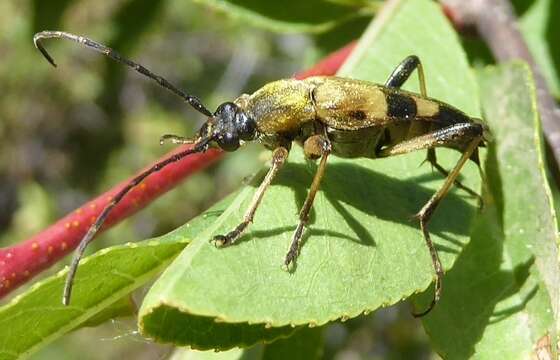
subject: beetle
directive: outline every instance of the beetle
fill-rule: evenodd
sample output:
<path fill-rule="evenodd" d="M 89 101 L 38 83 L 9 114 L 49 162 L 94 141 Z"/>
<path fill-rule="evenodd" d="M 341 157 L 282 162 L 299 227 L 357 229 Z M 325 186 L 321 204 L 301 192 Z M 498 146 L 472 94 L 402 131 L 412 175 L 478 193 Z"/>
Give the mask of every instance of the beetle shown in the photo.
<path fill-rule="evenodd" d="M 438 254 L 430 237 L 428 224 L 434 212 L 453 184 L 482 201 L 479 194 L 459 182 L 458 175 L 469 158 L 478 165 L 482 177 L 479 156 L 479 147 L 484 147 L 490 136 L 488 128 L 480 119 L 470 117 L 455 107 L 427 96 L 424 73 L 420 59 L 414 55 L 408 56 L 395 69 L 383 85 L 360 80 L 331 76 L 315 76 L 304 80 L 286 79 L 271 82 L 251 94 L 243 94 L 233 101 L 221 103 L 213 113 L 196 97 L 180 90 L 165 79 L 141 65 L 122 56 L 114 50 L 88 38 L 61 31 L 44 31 L 34 35 L 34 45 L 54 67 L 55 63 L 40 41 L 45 38 L 61 38 L 77 42 L 131 68 L 179 96 L 207 119 L 193 139 L 168 134 L 161 137 L 160 144 L 169 141 L 175 144 L 192 144 L 191 148 L 163 160 L 134 178 L 107 204 L 83 237 L 74 255 L 66 280 L 62 303 L 69 305 L 74 276 L 85 249 L 92 240 L 112 210 L 130 190 L 142 182 L 146 177 L 191 154 L 218 147 L 227 152 L 236 151 L 244 142 L 257 141 L 272 151 L 272 163 L 238 226 L 226 234 L 213 236 L 215 246 L 223 247 L 233 244 L 249 227 L 266 191 L 285 162 L 294 141 L 302 146 L 305 158 L 320 161 L 299 215 L 299 222 L 293 234 L 292 241 L 283 263 L 287 268 L 294 263 L 299 253 L 300 244 L 313 202 L 325 172 L 330 155 L 346 158 L 382 158 L 427 149 L 427 161 L 445 176 L 445 181 L 415 216 L 419 221 L 421 231 L 430 254 L 436 277 L 434 296 L 428 308 L 414 316 L 422 316 L 430 312 L 441 297 L 443 270 Z M 450 172 L 438 164 L 435 150 L 438 146 L 452 148 L 463 153 Z M 399 89 L 416 69 L 418 74 L 420 94 Z"/>

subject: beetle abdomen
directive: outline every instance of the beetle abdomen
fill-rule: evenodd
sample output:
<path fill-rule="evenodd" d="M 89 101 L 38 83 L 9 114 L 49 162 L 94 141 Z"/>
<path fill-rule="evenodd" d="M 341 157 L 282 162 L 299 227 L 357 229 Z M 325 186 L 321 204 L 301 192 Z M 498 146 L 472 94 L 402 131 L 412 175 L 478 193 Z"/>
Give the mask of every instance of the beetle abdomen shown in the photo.
<path fill-rule="evenodd" d="M 355 158 L 362 157 L 375 158 L 379 140 L 383 132 L 383 128 L 379 127 L 371 127 L 356 131 L 342 130 L 327 128 L 327 134 L 332 146 L 332 154 L 344 158 Z"/>

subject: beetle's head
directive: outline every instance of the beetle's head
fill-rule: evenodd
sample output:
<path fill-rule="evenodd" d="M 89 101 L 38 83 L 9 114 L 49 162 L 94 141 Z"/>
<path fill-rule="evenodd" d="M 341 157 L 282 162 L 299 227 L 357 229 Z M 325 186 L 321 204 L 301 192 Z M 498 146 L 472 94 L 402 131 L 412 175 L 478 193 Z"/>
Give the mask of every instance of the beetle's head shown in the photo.
<path fill-rule="evenodd" d="M 253 141 L 257 136 L 257 128 L 256 121 L 247 114 L 241 106 L 231 102 L 227 102 L 220 105 L 213 114 L 205 108 L 201 107 L 196 109 L 209 117 L 199 130 L 198 135 L 194 140 L 171 134 L 163 135 L 160 139 L 160 145 L 169 140 L 176 144 L 194 144 L 197 152 L 205 151 L 210 147 L 218 147 L 225 151 L 231 152 L 237 150 L 244 141 Z"/>
<path fill-rule="evenodd" d="M 256 135 L 256 122 L 250 117 L 237 105 L 231 102 L 227 102 L 220 105 L 215 112 L 201 128 L 199 131 L 199 137 L 213 140 L 219 147 L 225 151 L 234 151 L 238 149 L 240 145 L 240 141 L 250 141 L 255 139 Z"/>

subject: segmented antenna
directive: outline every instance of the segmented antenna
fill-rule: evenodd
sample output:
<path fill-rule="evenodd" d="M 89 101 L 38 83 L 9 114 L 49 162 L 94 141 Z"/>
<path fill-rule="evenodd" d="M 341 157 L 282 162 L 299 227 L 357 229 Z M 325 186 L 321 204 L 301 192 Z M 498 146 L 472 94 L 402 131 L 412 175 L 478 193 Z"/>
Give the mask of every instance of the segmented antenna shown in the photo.
<path fill-rule="evenodd" d="M 55 67 L 57 66 L 53 59 L 42 44 L 40 40 L 51 38 L 59 38 L 73 41 L 85 46 L 133 69 L 139 73 L 155 81 L 161 86 L 169 90 L 183 99 L 199 112 L 211 118 L 212 113 L 205 107 L 197 97 L 185 93 L 172 84 L 164 78 L 152 72 L 143 66 L 122 56 L 114 50 L 83 36 L 75 35 L 70 33 L 59 31 L 43 31 L 34 35 L 33 41 L 36 47 L 43 55 L 47 60 L 51 64 Z"/>
<path fill-rule="evenodd" d="M 142 182 L 145 178 L 154 173 L 159 171 L 168 165 L 176 162 L 189 155 L 207 150 L 210 139 L 202 139 L 189 149 L 173 155 L 157 163 L 147 170 L 143 172 L 130 181 L 124 188 L 120 190 L 104 208 L 95 221 L 89 228 L 87 232 L 80 242 L 74 254 L 65 283 L 62 301 L 63 305 L 69 305 L 74 278 L 80 261 L 86 248 L 91 241 L 102 226 L 110 213 L 113 209 L 123 198 L 129 191 Z"/>

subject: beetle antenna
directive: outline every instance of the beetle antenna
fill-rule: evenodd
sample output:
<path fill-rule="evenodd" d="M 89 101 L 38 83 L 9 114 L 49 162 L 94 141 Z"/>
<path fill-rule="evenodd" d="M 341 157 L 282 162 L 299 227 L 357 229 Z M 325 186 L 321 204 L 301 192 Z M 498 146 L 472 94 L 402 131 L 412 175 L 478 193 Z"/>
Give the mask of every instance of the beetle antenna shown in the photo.
<path fill-rule="evenodd" d="M 199 112 L 211 118 L 212 113 L 205 107 L 197 97 L 185 93 L 172 84 L 164 78 L 152 72 L 143 66 L 122 56 L 114 50 L 104 45 L 85 37 L 61 31 L 43 31 L 34 35 L 33 40 L 36 47 L 52 66 L 56 67 L 56 64 L 41 42 L 42 39 L 55 38 L 67 39 L 78 43 L 85 46 L 133 69 L 137 72 L 155 81 L 161 86 L 169 90 L 183 99 Z"/>
<path fill-rule="evenodd" d="M 175 154 L 157 163 L 134 178 L 115 195 L 98 216 L 93 224 L 89 228 L 87 232 L 81 240 L 74 254 L 67 276 L 64 288 L 62 301 L 63 305 L 69 305 L 74 278 L 80 261 L 86 248 L 91 241 L 102 226 L 113 209 L 123 198 L 126 194 L 150 175 L 159 171 L 168 165 L 176 162 L 189 155 L 207 150 L 211 139 L 207 138 L 201 139 L 191 148 Z"/>

